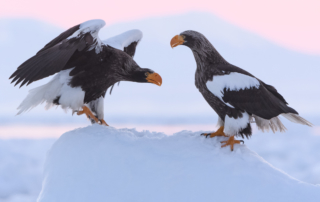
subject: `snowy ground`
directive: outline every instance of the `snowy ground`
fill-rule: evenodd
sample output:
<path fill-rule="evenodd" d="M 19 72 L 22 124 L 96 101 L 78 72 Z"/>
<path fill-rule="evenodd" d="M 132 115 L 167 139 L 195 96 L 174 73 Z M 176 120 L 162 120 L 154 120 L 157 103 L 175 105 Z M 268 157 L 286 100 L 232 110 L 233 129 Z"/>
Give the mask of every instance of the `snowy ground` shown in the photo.
<path fill-rule="evenodd" d="M 311 129 L 294 124 L 285 123 L 289 131 L 283 134 L 279 133 L 274 134 L 270 133 L 261 133 L 255 130 L 253 137 L 249 140 L 245 140 L 245 143 L 248 148 L 256 152 L 274 166 L 282 170 L 295 178 L 308 183 L 316 184 L 320 184 L 320 167 L 319 156 L 320 134 L 317 127 Z M 35 201 L 37 196 L 40 191 L 43 165 L 46 153 L 56 139 L 39 139 L 35 140 L 27 139 L 11 139 L 7 140 L 0 140 L 0 201 L 9 202 L 18 202 L 23 201 L 30 202 Z M 178 130 L 182 130 L 183 127 L 195 131 L 212 127 L 209 125 L 205 126 L 203 125 L 195 126 L 185 125 L 174 127 L 172 131 Z M 52 126 L 45 131 L 51 130 L 56 127 Z M 158 126 L 152 131 L 160 131 Z M 197 132 L 193 134 L 199 134 L 202 132 Z M 149 126 L 148 129 L 153 128 Z M 27 130 L 27 128 L 22 129 Z"/>
<path fill-rule="evenodd" d="M 284 171 L 295 178 L 313 184 L 320 184 L 320 163 L 319 159 L 320 147 L 320 119 L 309 119 L 306 114 L 319 116 L 320 109 L 318 105 L 319 99 L 319 56 L 303 54 L 282 48 L 260 37 L 229 24 L 209 14 L 199 13 L 191 13 L 179 16 L 172 16 L 165 18 L 156 18 L 117 24 L 108 27 L 101 32 L 101 38 L 106 38 L 131 29 L 142 29 L 144 37 L 134 59 L 143 67 L 150 67 L 158 71 L 165 80 L 161 88 L 156 88 L 151 85 L 142 85 L 123 82 L 113 90 L 112 97 L 108 94 L 106 100 L 106 119 L 109 124 L 118 128 L 131 128 L 135 127 L 140 131 L 144 129 L 172 134 L 185 129 L 194 131 L 205 130 L 213 130 L 212 123 L 216 123 L 216 115 L 205 101 L 194 85 L 195 61 L 189 49 L 181 47 L 174 51 L 170 47 L 169 42 L 172 37 L 184 30 L 191 29 L 197 30 L 205 34 L 226 59 L 232 63 L 244 68 L 266 82 L 275 86 L 293 107 L 299 111 L 303 116 L 316 125 L 312 129 L 293 124 L 285 124 L 289 130 L 284 134 L 260 133 L 256 131 L 253 137 L 249 140 L 245 140 L 246 147 L 256 152 L 274 166 Z M 58 28 L 46 22 L 41 22 L 30 19 L 0 19 L 0 52 L 4 59 L 0 65 L 3 71 L 0 75 L 1 92 L 0 105 L 0 202 L 34 202 L 40 190 L 43 166 L 46 153 L 53 143 L 55 139 L 19 140 L 10 140 L 6 138 L 39 138 L 52 137 L 57 138 L 63 133 L 78 127 L 88 125 L 84 117 L 63 114 L 61 110 L 44 111 L 43 105 L 22 116 L 14 116 L 17 107 L 29 89 L 40 85 L 47 81 L 39 81 L 26 88 L 14 88 L 7 79 L 12 72 L 24 61 L 33 55 L 49 41 L 61 33 L 65 29 Z M 177 79 L 177 75 L 183 76 L 184 79 Z M 305 71 L 297 71 L 303 67 Z M 203 190 L 211 190 L 206 186 Z"/>
<path fill-rule="evenodd" d="M 208 139 L 195 133 L 185 131 L 169 136 L 162 133 L 141 132 L 131 129 L 118 129 L 95 125 L 67 132 L 57 140 L 48 154 L 44 172 L 43 187 L 37 202 L 50 202 L 54 201 L 65 202 L 75 201 L 80 202 L 93 201 L 97 202 L 108 201 L 176 201 L 203 201 L 282 201 L 306 201 L 311 202 L 320 200 L 320 185 L 311 185 L 297 180 L 275 168 L 254 152 L 250 150 L 244 145 L 237 145 L 232 153 L 229 148 L 220 148 L 220 142 L 228 138 L 222 137 Z"/>
<path fill-rule="evenodd" d="M 41 140 L 25 139 L 14 139 L 10 140 L 0 140 L 0 202 L 34 202 L 41 188 L 42 175 L 45 156 L 48 150 L 52 145 L 56 139 L 45 139 Z"/>

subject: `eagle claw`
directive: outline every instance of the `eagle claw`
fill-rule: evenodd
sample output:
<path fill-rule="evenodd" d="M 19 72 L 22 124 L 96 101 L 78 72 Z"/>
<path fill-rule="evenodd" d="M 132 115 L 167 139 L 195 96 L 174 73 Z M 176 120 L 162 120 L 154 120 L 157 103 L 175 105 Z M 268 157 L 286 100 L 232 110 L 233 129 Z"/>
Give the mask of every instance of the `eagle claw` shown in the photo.
<path fill-rule="evenodd" d="M 201 136 L 205 136 L 206 138 L 211 134 L 209 133 L 203 133 L 199 135 Z"/>

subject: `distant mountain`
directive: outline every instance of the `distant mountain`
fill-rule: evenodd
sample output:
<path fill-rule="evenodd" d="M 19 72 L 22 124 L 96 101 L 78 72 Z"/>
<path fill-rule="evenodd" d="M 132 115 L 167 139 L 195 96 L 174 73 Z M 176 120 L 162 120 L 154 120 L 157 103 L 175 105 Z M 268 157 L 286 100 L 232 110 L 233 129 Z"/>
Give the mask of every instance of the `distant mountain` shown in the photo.
<path fill-rule="evenodd" d="M 106 95 L 105 108 L 106 120 L 110 120 L 115 122 L 130 119 L 136 121 L 140 119 L 158 119 L 162 117 L 162 121 L 173 122 L 178 119 L 183 122 L 196 122 L 203 118 L 208 122 L 214 122 L 217 116 L 204 100 L 194 85 L 194 74 L 196 66 L 192 53 L 188 48 L 180 46 L 172 50 L 169 44 L 173 36 L 189 29 L 196 30 L 202 33 L 207 37 L 226 60 L 250 72 L 267 83 L 273 85 L 302 116 L 320 114 L 320 108 L 317 104 L 320 100 L 320 82 L 318 78 L 320 74 L 320 56 L 310 55 L 289 50 L 274 44 L 261 37 L 230 24 L 210 14 L 204 13 L 189 13 L 181 15 L 158 18 L 152 18 L 131 22 L 121 23 L 109 26 L 101 30 L 100 37 L 107 38 L 131 29 L 142 29 L 144 37 L 137 50 L 135 59 L 141 67 L 151 67 L 163 77 L 163 86 L 159 87 L 152 85 L 121 82 L 119 87 L 115 87 L 112 96 Z M 0 52 L 2 60 L 0 67 L 2 72 L 0 76 L 1 91 L 0 106 L 1 113 L 0 120 L 33 120 L 41 115 L 41 120 L 46 119 L 68 122 L 76 120 L 69 115 L 61 114 L 61 110 L 51 110 L 47 113 L 43 110 L 43 106 L 39 106 L 36 110 L 13 119 L 13 115 L 17 113 L 15 109 L 26 95 L 28 89 L 35 87 L 45 82 L 37 82 L 26 88 L 18 89 L 9 84 L 8 77 L 21 63 L 33 55 L 48 42 L 60 33 L 62 29 L 46 23 L 29 19 L 1 19 L 0 24 L 1 28 L 0 35 Z"/>

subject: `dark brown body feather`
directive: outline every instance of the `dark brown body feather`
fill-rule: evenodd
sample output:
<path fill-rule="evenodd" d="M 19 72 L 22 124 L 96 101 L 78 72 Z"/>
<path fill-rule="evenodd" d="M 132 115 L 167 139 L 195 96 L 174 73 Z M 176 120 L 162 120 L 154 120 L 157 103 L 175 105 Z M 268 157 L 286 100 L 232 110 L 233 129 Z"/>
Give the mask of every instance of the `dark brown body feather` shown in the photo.
<path fill-rule="evenodd" d="M 194 55 L 197 65 L 195 77 L 195 84 L 207 102 L 215 111 L 219 116 L 222 121 L 225 121 L 225 117 L 228 116 L 236 119 L 242 117 L 242 113 L 246 112 L 250 115 L 255 115 L 268 120 L 283 113 L 288 113 L 299 114 L 294 109 L 288 106 L 286 101 L 273 86 L 265 84 L 265 83 L 258 79 L 248 72 L 227 62 L 203 35 L 194 31 L 187 31 L 182 33 L 180 33 L 186 37 L 186 42 L 184 45 L 190 47 Z M 259 88 L 242 89 L 237 91 L 231 90 L 225 88 L 224 87 L 222 101 L 207 88 L 206 83 L 214 78 L 214 76 L 220 76 L 227 75 L 234 72 L 243 74 L 257 79 L 260 84 Z M 252 133 L 250 123 L 247 127 L 239 131 L 237 135 L 249 137 Z M 235 108 L 233 108 L 226 104 L 227 102 Z"/>
<path fill-rule="evenodd" d="M 122 81 L 135 81 L 135 72 L 143 71 L 153 72 L 152 70 L 140 68 L 135 62 L 132 57 L 134 56 L 136 47 L 138 42 L 134 41 L 126 47 L 124 47 L 124 51 L 119 50 L 109 46 L 99 43 L 98 38 L 94 38 L 92 33 L 98 32 L 101 27 L 97 30 L 81 32 L 76 36 L 72 36 L 80 29 L 81 25 L 77 25 L 62 33 L 46 45 L 34 56 L 29 59 L 19 66 L 15 72 L 11 76 L 12 82 L 21 87 L 59 72 L 63 70 L 72 69 L 68 75 L 72 77 L 68 84 L 72 87 L 81 87 L 85 94 L 84 102 L 87 103 L 102 96 L 104 97 L 107 90 L 116 83 Z M 53 102 L 59 105 L 59 96 Z"/>

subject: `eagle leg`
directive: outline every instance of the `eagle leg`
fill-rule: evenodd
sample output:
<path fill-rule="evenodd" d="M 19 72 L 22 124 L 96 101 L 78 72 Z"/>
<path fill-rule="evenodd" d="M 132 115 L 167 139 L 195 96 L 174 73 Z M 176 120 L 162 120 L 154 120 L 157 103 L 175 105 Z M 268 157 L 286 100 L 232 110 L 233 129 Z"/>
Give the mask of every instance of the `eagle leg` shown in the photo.
<path fill-rule="evenodd" d="M 232 152 L 234 148 L 234 144 L 240 144 L 241 142 L 244 143 L 244 141 L 242 140 L 236 140 L 235 141 L 234 136 L 232 136 L 226 141 L 221 141 L 221 143 L 225 143 L 225 144 L 221 146 L 221 148 L 230 145 L 231 150 Z"/>
<path fill-rule="evenodd" d="M 104 119 L 100 119 L 101 125 L 109 126 L 105 121 Z"/>
<path fill-rule="evenodd" d="M 209 135 L 211 137 L 209 138 L 217 137 L 215 136 L 220 136 L 229 137 L 225 135 L 223 131 L 224 129 L 224 128 L 222 125 L 216 132 L 212 133 L 202 133 L 201 135 L 207 136 L 206 137 L 206 139 Z"/>
<path fill-rule="evenodd" d="M 78 111 L 77 114 L 78 115 L 86 114 L 86 115 L 89 119 L 93 119 L 96 123 L 99 123 L 99 119 L 94 115 L 93 114 L 90 109 L 86 106 L 83 106 L 82 109 L 82 111 Z"/>

